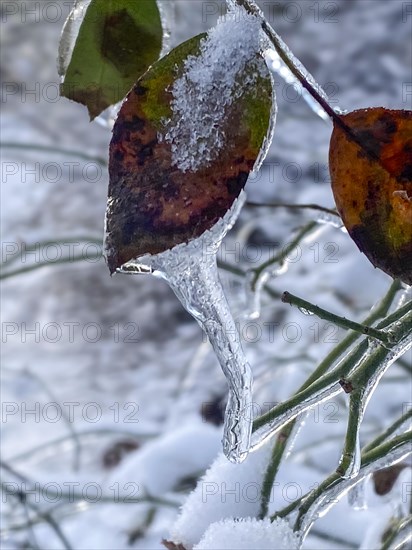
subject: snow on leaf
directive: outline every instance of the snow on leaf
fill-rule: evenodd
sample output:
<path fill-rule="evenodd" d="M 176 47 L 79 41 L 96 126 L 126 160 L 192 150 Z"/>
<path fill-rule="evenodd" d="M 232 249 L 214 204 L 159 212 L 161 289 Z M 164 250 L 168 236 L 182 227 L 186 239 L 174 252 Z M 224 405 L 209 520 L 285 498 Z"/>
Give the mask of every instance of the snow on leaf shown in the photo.
<path fill-rule="evenodd" d="M 279 519 L 272 522 L 269 519 L 259 520 L 255 518 L 246 518 L 242 519 L 227 519 L 210 525 L 200 542 L 194 546 L 193 550 L 215 550 L 218 548 L 221 550 L 250 550 L 252 547 L 260 550 L 297 550 L 299 547 L 299 536 L 293 532 L 285 520 Z"/>
<path fill-rule="evenodd" d="M 83 1 L 76 3 L 63 32 L 59 57 L 60 72 L 65 73 L 64 80 L 61 86 L 61 95 L 87 106 L 92 120 L 108 107 L 117 103 L 124 97 L 138 77 L 144 73 L 152 63 L 158 59 L 162 46 L 162 26 L 160 14 L 155 0 L 93 0 L 88 4 Z M 78 23 L 82 17 L 82 21 L 70 60 L 67 67 L 67 59 L 69 55 L 74 32 L 77 31 Z M 87 10 L 83 18 L 84 9 Z"/>
<path fill-rule="evenodd" d="M 271 131 L 273 96 L 272 80 L 263 58 L 255 48 L 259 41 L 255 39 L 251 52 L 246 56 L 239 52 L 244 64 L 236 65 L 234 47 L 240 44 L 231 38 L 219 36 L 230 41 L 225 56 L 219 60 L 216 53 L 207 61 L 202 52 L 209 51 L 211 38 L 201 34 L 174 49 L 169 55 L 158 62 L 139 80 L 127 97 L 115 125 L 110 150 L 110 180 L 107 219 L 107 257 L 111 273 L 127 262 L 144 254 L 157 254 L 199 237 L 225 215 L 241 192 Z M 176 165 L 177 153 L 187 149 L 191 157 L 183 156 L 181 167 Z M 238 33 L 242 39 L 243 24 L 239 23 Z M 187 63 L 191 66 L 190 80 L 186 73 Z M 197 83 L 194 79 L 194 66 L 198 69 Z M 223 73 L 230 73 L 232 78 L 222 78 Z M 220 106 L 219 102 L 224 96 L 226 104 Z M 175 98 L 176 89 L 183 95 Z M 240 72 L 231 69 L 234 63 Z M 201 124 L 201 112 L 206 117 Z M 188 108 L 182 114 L 183 104 Z"/>
<path fill-rule="evenodd" d="M 207 166 L 216 159 L 227 142 L 227 126 L 226 121 L 228 109 L 243 95 L 246 89 L 255 85 L 260 72 L 265 78 L 266 69 L 261 59 L 255 55 L 261 48 L 261 24 L 258 18 L 245 13 L 241 20 L 230 13 L 226 17 L 222 17 L 217 24 L 200 43 L 200 51 L 198 56 L 191 55 L 184 61 L 183 74 L 173 84 L 172 89 L 173 99 L 171 103 L 172 115 L 166 124 L 165 141 L 171 144 L 173 163 L 183 171 L 195 171 L 203 166 Z M 261 146 L 259 135 L 257 146 Z"/>
<path fill-rule="evenodd" d="M 349 233 L 360 249 L 374 265 L 393 277 L 412 285 L 412 111 L 389 110 L 384 108 L 373 108 L 353 112 L 341 117 L 346 129 L 335 122 L 330 149 L 330 164 L 333 190 L 338 210 Z"/>

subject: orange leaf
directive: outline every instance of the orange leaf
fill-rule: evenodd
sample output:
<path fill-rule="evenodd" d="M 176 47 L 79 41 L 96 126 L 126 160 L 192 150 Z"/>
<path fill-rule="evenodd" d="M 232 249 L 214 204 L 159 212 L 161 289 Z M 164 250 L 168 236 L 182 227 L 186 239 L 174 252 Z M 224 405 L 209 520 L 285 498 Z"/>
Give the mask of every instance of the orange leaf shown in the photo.
<path fill-rule="evenodd" d="M 341 124 L 335 121 L 330 148 L 330 168 L 334 195 L 338 210 L 349 233 L 361 251 L 367 256 L 371 263 L 393 277 L 412 285 L 412 111 L 390 110 L 383 108 L 372 108 L 352 112 L 346 115 L 340 116 Z"/>

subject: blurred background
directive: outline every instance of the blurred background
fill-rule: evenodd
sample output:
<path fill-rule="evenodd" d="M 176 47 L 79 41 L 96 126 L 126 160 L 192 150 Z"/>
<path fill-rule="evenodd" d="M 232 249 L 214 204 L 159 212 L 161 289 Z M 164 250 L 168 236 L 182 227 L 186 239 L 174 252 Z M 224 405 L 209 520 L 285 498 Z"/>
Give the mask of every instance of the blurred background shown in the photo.
<path fill-rule="evenodd" d="M 158 498 L 171 494 L 177 503 L 181 502 L 219 451 L 227 385 L 215 358 L 198 325 L 186 313 L 166 284 L 149 276 L 110 276 L 101 254 L 108 180 L 107 161 L 111 130 L 102 123 L 89 123 L 86 108 L 59 97 L 56 61 L 60 34 L 72 1 L 1 1 L 2 276 L 2 441 L 3 481 L 14 484 L 17 494 L 3 496 L 2 538 L 4 548 L 159 548 L 178 511 L 172 506 L 113 503 L 113 494 L 141 496 L 145 489 Z M 255 377 L 257 413 L 291 395 L 345 332 L 282 304 L 278 298 L 284 290 L 293 292 L 336 313 L 360 320 L 389 287 L 390 278 L 370 265 L 333 218 L 309 210 L 246 208 L 220 251 L 222 279 Z M 290 1 L 259 2 L 271 23 L 328 94 L 333 105 L 348 110 L 371 106 L 407 109 L 412 107 L 411 43 L 412 15 L 411 2 L 378 0 Z M 274 141 L 261 172 L 252 176 L 247 186 L 249 200 L 260 203 L 314 203 L 333 209 L 327 163 L 331 125 L 315 115 L 301 98 L 301 93 L 275 75 L 279 109 Z M 347 425 L 344 398 L 310 416 L 289 464 L 281 472 L 280 482 L 305 490 L 335 468 Z M 382 526 L 393 511 L 393 499 L 380 497 L 370 509 L 359 512 L 345 502 L 330 513 L 307 540 L 306 548 L 356 548 L 364 542 L 379 515 Z M 404 365 L 395 366 L 374 397 L 362 430 L 366 440 L 411 405 L 410 379 Z M 311 221 L 319 222 L 286 261 L 286 269 L 271 281 L 272 294 L 262 293 L 262 316 L 257 320 L 245 316 L 250 304 L 245 273 L 280 251 Z M 224 12 L 224 1 L 177 0 L 168 3 L 172 46 L 211 27 Z M 178 451 L 159 446 L 156 467 L 142 454 L 146 446 L 187 428 Z M 23 492 L 34 487 L 37 495 L 30 506 L 24 504 Z M 191 450 L 204 443 L 202 456 L 190 461 Z M 283 507 L 290 501 L 283 495 Z"/>

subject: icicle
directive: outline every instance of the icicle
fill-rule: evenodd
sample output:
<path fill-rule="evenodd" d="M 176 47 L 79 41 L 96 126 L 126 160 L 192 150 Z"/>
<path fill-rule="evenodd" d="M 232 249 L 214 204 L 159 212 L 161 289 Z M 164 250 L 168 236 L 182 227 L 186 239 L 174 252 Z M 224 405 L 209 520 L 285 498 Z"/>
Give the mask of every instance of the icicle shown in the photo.
<path fill-rule="evenodd" d="M 199 238 L 155 256 L 146 256 L 124 265 L 120 272 L 129 273 L 151 273 L 167 281 L 185 308 L 199 323 L 207 334 L 221 365 L 229 386 L 229 395 L 225 421 L 223 445 L 225 455 L 233 462 L 242 462 L 249 452 L 252 422 L 252 374 L 243 352 L 239 335 L 220 282 L 217 267 L 217 252 L 224 237 L 234 224 L 247 196 L 243 191 L 227 215 Z"/>

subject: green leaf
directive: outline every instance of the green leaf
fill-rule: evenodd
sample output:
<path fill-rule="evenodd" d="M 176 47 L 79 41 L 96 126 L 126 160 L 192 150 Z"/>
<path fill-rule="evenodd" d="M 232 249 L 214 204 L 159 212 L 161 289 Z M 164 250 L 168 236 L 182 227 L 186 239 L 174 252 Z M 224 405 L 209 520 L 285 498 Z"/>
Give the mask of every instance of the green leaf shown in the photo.
<path fill-rule="evenodd" d="M 162 27 L 160 14 L 155 0 L 92 0 L 87 10 L 80 28 L 69 65 L 61 89 L 62 95 L 87 107 L 92 120 L 108 107 L 122 100 L 134 83 L 159 57 L 162 45 Z"/>
<path fill-rule="evenodd" d="M 192 56 L 199 57 L 203 34 L 182 44 L 152 66 L 138 81 L 123 104 L 114 127 L 110 151 L 110 180 L 108 206 L 106 220 L 106 257 L 112 273 L 126 263 L 145 254 L 156 254 L 199 237 L 225 215 L 244 187 L 262 149 L 270 140 L 275 106 L 271 76 L 262 57 L 257 53 L 237 76 L 232 101 L 226 108 L 221 124 L 221 133 L 224 137 L 224 144 L 203 164 L 189 171 L 179 168 L 173 153 L 176 142 L 165 139 L 173 114 L 173 86 L 185 73 L 185 61 Z M 210 98 L 198 89 L 195 83 L 189 93 L 196 100 L 211 105 Z M 216 101 L 222 96 L 218 77 L 213 86 Z M 213 141 L 207 144 L 207 150 L 213 153 Z M 217 59 L 216 70 L 221 65 Z"/>

